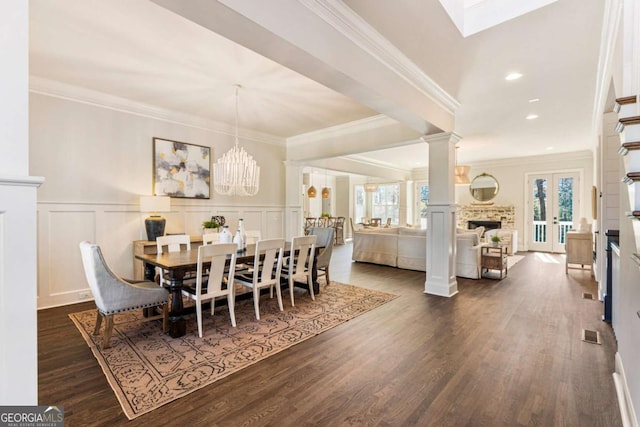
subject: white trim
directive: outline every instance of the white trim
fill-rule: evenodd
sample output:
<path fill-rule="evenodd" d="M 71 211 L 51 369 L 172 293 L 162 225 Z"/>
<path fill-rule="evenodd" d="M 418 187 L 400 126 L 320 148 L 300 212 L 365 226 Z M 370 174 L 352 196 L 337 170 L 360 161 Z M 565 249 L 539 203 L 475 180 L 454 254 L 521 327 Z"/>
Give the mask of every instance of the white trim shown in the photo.
<path fill-rule="evenodd" d="M 235 137 L 235 127 L 232 125 L 157 107 L 104 93 L 31 75 L 29 83 L 29 92 L 76 102 L 162 121 Z M 283 138 L 255 131 L 239 128 L 239 138 L 274 145 L 285 146 L 287 141 Z"/>
<path fill-rule="evenodd" d="M 396 120 L 380 114 L 362 119 L 356 120 L 346 123 L 305 133 L 287 138 L 287 146 L 292 147 L 302 145 L 309 143 L 342 136 L 356 134 L 371 130 L 375 130 L 385 126 L 392 126 L 401 123 Z"/>
<path fill-rule="evenodd" d="M 603 17 L 603 25 L 601 35 L 600 51 L 598 61 L 598 68 L 594 102 L 592 122 L 594 127 L 594 131 L 598 132 L 602 124 L 601 118 L 604 113 L 606 101 L 608 97 L 612 73 L 612 63 L 616 45 L 616 41 L 619 30 L 622 14 L 623 7 L 622 0 L 606 0 L 605 3 Z"/>
<path fill-rule="evenodd" d="M 363 19 L 340 0 L 300 0 L 301 4 L 330 25 L 355 44 L 412 86 L 418 91 L 432 100 L 452 116 L 461 103 L 439 86 L 414 63 Z"/>
<path fill-rule="evenodd" d="M 15 186 L 19 186 L 38 187 L 45 181 L 45 177 L 33 176 L 12 176 L 0 175 L 0 185 Z"/>
<path fill-rule="evenodd" d="M 622 423 L 623 427 L 638 427 L 638 420 L 636 416 L 628 386 L 620 352 L 616 352 L 615 357 L 615 372 L 613 373 L 613 377 L 621 415 Z"/>

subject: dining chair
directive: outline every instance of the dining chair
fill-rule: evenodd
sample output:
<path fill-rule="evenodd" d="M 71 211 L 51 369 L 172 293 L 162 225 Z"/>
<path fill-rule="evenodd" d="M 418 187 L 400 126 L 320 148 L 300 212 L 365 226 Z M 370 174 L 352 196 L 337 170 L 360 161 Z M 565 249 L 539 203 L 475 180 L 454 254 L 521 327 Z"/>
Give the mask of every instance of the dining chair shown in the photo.
<path fill-rule="evenodd" d="M 334 228 L 335 230 L 335 243 L 336 245 L 345 243 L 344 236 L 344 231 L 345 217 L 337 217 L 336 220 Z"/>
<path fill-rule="evenodd" d="M 261 231 L 259 230 L 246 230 L 245 233 L 246 239 L 246 243 L 249 244 L 254 244 L 259 240 L 261 240 Z"/>
<path fill-rule="evenodd" d="M 321 217 L 317 219 L 315 228 L 316 227 L 320 227 L 323 228 L 327 227 L 327 223 L 328 219 L 327 217 Z"/>
<path fill-rule="evenodd" d="M 157 237 L 156 241 L 157 253 L 162 254 L 166 252 L 178 252 L 182 250 L 191 250 L 191 245 L 190 236 L 185 234 L 178 234 L 176 235 L 166 235 Z M 159 283 L 163 287 L 169 279 L 165 277 L 165 273 L 163 269 L 158 268 L 158 273 L 160 278 Z M 192 278 L 192 275 L 184 277 L 187 278 Z"/>
<path fill-rule="evenodd" d="M 94 299 L 97 309 L 97 316 L 93 335 L 99 334 L 103 318 L 105 319 L 105 329 L 102 338 L 102 349 L 108 348 L 114 325 L 114 316 L 119 313 L 153 307 L 162 307 L 162 315 L 147 317 L 148 320 L 163 318 L 162 331 L 166 332 L 168 324 L 168 310 L 169 292 L 164 288 L 158 287 L 154 282 L 148 281 L 129 282 L 121 278 L 112 271 L 105 261 L 99 246 L 84 240 L 79 244 L 85 275 Z"/>
<path fill-rule="evenodd" d="M 311 228 L 316 226 L 317 218 L 313 217 L 307 217 L 305 218 L 304 227 L 304 235 L 308 235 L 311 229 Z"/>
<path fill-rule="evenodd" d="M 237 245 L 233 243 L 221 243 L 199 246 L 198 251 L 196 277 L 194 286 L 184 286 L 181 294 L 195 302 L 196 308 L 196 315 L 199 337 L 202 338 L 202 303 L 210 300 L 211 308 L 211 315 L 214 316 L 215 302 L 216 297 L 226 296 L 232 326 L 236 327 L 234 308 L 235 295 L 233 281 L 237 252 Z M 210 263 L 209 267 L 205 268 L 204 263 Z M 226 267 L 227 259 L 230 263 L 228 269 Z"/>
<path fill-rule="evenodd" d="M 315 245 L 317 238 L 316 234 L 307 236 L 294 237 L 292 240 L 290 256 L 283 260 L 282 277 L 287 279 L 288 283 L 291 305 L 294 306 L 294 282 L 297 280 L 306 281 L 308 285 L 309 290 L 312 300 L 315 300 L 313 288 L 313 279 L 312 275 L 315 252 Z"/>
<path fill-rule="evenodd" d="M 267 239 L 257 241 L 255 248 L 254 262 L 254 269 L 252 274 L 247 273 L 235 275 L 235 282 L 246 287 L 252 288 L 253 292 L 254 306 L 256 319 L 260 320 L 259 303 L 260 289 L 265 288 L 269 288 L 271 297 L 273 287 L 275 287 L 279 307 L 280 311 L 283 311 L 280 283 L 284 246 L 284 239 Z"/>
<path fill-rule="evenodd" d="M 316 246 L 324 248 L 317 254 L 316 265 L 317 275 L 318 277 L 324 275 L 326 280 L 326 285 L 330 284 L 329 268 L 334 244 L 334 229 L 326 228 L 320 228 L 316 227 L 311 229 L 311 235 L 317 235 Z"/>
<path fill-rule="evenodd" d="M 221 233 L 204 233 L 202 237 L 203 243 L 201 244 L 206 245 L 208 245 L 213 243 L 217 243 L 220 241 L 220 237 Z"/>

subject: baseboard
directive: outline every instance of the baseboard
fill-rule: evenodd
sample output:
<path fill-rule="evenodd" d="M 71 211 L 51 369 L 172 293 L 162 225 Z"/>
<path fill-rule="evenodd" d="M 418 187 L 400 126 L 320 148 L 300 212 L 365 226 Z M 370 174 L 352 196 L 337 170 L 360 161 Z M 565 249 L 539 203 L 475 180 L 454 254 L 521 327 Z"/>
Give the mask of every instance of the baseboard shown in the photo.
<path fill-rule="evenodd" d="M 629 391 L 622 361 L 620 354 L 616 352 L 615 359 L 615 371 L 613 375 L 622 421 L 623 427 L 638 427 L 638 422 Z"/>

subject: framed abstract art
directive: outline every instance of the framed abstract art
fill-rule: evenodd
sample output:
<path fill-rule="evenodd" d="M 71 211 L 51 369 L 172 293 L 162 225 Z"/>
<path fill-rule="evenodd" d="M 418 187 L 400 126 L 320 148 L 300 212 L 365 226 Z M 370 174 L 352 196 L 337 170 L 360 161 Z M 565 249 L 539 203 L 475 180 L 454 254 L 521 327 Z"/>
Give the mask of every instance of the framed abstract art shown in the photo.
<path fill-rule="evenodd" d="M 155 195 L 162 195 L 179 198 L 191 198 L 210 199 L 211 148 L 208 147 L 160 138 L 153 137 L 153 191 Z"/>

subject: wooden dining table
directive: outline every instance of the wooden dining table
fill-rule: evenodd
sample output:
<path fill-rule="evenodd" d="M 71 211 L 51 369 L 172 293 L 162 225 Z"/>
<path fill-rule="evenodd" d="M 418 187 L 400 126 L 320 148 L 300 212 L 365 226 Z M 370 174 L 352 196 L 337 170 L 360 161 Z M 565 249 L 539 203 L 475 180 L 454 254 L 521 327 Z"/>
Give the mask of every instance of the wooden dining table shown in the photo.
<path fill-rule="evenodd" d="M 186 335 L 186 321 L 184 317 L 185 312 L 182 299 L 183 282 L 187 273 L 197 271 L 198 247 L 189 250 L 174 252 L 167 252 L 160 254 L 136 254 L 135 257 L 145 263 L 145 280 L 155 281 L 155 266 L 166 271 L 170 279 L 167 287 L 171 294 L 171 303 L 168 333 L 172 338 L 180 337 Z M 254 262 L 255 255 L 255 244 L 248 244 L 246 250 L 237 252 L 236 265 Z M 314 257 L 312 272 L 315 295 L 320 292 L 317 275 L 316 261 Z M 283 256 L 290 256 L 290 242 L 286 242 Z M 316 256 L 322 248 L 316 246 Z M 307 290 L 307 284 L 301 285 Z M 248 297 L 253 294 L 247 293 Z M 207 268 L 207 263 L 203 264 Z"/>

